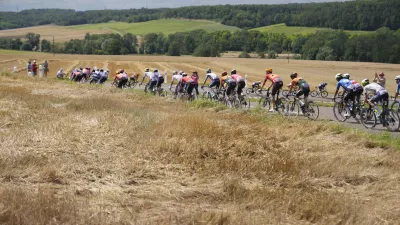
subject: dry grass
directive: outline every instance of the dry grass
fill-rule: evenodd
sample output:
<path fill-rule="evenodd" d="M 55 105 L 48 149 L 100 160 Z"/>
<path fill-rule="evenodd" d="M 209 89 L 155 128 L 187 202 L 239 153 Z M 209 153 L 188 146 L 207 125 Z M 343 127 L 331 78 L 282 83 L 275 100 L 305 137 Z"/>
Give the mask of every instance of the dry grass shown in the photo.
<path fill-rule="evenodd" d="M 5 224 L 311 224 L 398 224 L 400 220 L 399 194 L 400 182 L 400 157 L 397 151 L 389 147 L 364 144 L 368 141 L 355 134 L 338 134 L 331 124 L 303 121 L 293 121 L 278 117 L 268 117 L 254 113 L 207 109 L 191 109 L 179 103 L 172 103 L 133 92 L 122 91 L 103 87 L 71 84 L 53 80 L 23 79 L 12 77 L 0 77 L 0 181 L 0 223 Z"/>
<path fill-rule="evenodd" d="M 233 67 L 242 75 L 248 74 L 250 82 L 264 79 L 265 68 L 270 67 L 274 69 L 274 72 L 282 76 L 285 83 L 289 83 L 288 77 L 291 72 L 296 71 L 309 82 L 313 86 L 325 81 L 329 82 L 327 91 L 334 92 L 336 82 L 333 77 L 337 72 L 350 73 L 352 77 L 360 82 L 365 78 L 373 79 L 375 72 L 384 71 L 387 78 L 387 88 L 393 96 L 396 85 L 393 78 L 400 73 L 400 65 L 392 64 L 373 63 L 314 61 L 296 60 L 291 60 L 289 64 L 286 59 L 249 59 L 227 58 L 208 58 L 186 57 L 150 56 L 115 56 L 57 55 L 54 57 L 50 54 L 30 54 L 18 55 L 0 54 L 0 61 L 7 60 L 11 57 L 20 60 L 36 59 L 40 61 L 47 59 L 55 60 L 50 64 L 51 75 L 55 76 L 56 71 L 61 67 L 65 69 L 72 69 L 72 65 L 84 67 L 87 66 L 108 67 L 112 72 L 122 67 L 130 72 L 140 72 L 147 68 L 157 68 L 162 71 L 167 70 L 170 76 L 173 70 L 182 70 L 189 72 L 196 70 L 200 72 L 201 81 L 204 77 L 204 72 L 207 68 L 211 68 L 216 72 L 220 74 L 224 71 L 230 71 Z M 0 64 L 0 69 L 11 71 L 13 64 L 11 61 L 7 66 Z M 27 65 L 23 63 L 20 65 L 24 67 Z"/>

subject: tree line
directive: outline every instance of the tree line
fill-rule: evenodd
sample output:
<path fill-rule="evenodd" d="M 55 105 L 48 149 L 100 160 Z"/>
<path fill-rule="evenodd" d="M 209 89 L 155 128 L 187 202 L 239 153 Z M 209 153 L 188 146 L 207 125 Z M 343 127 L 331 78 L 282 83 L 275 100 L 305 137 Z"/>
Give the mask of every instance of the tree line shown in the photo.
<path fill-rule="evenodd" d="M 372 0 L 364 1 L 359 0 L 355 1 L 324 3 L 312 3 L 292 4 L 270 5 L 229 5 L 207 6 L 196 6 L 167 9 L 148 9 L 144 8 L 140 9 L 118 10 L 100 10 L 80 11 L 56 9 L 40 9 L 24 10 L 20 12 L 0 12 L 0 29 L 8 29 L 48 24 L 67 25 L 75 25 L 91 23 L 99 23 L 112 21 L 131 22 L 141 22 L 165 18 L 207 19 L 221 22 L 222 24 L 234 26 L 245 29 L 260 27 L 274 24 L 283 23 L 289 26 L 324 27 L 336 29 L 355 30 L 365 30 L 370 31 L 375 30 L 381 27 L 387 27 L 392 30 L 400 29 L 400 1 L 396 0 Z"/>
<path fill-rule="evenodd" d="M 284 52 L 290 52 L 298 54 L 298 58 L 310 60 L 351 61 L 393 63 L 400 63 L 400 31 L 393 31 L 388 28 L 381 28 L 374 32 L 351 35 L 343 30 L 319 31 L 313 34 L 287 36 L 283 34 L 241 30 L 233 32 L 225 31 L 217 31 L 210 33 L 203 30 L 196 30 L 184 33 L 180 32 L 167 35 L 160 33 L 150 33 L 144 36 L 140 42 L 136 35 L 130 34 L 121 35 L 117 34 L 87 34 L 83 40 L 74 39 L 64 43 L 57 43 L 54 47 L 46 40 L 40 41 L 40 35 L 31 33 L 27 34 L 25 43 L 19 39 L 0 39 L 0 48 L 7 49 L 34 50 L 38 51 L 73 54 L 100 54 L 113 55 L 136 54 L 164 54 L 172 56 L 189 55 L 205 57 L 218 57 L 222 53 L 228 51 L 242 51 L 241 57 L 247 57 L 246 53 L 257 52 L 260 57 L 268 56 L 273 58 L 275 54 L 280 54 Z"/>

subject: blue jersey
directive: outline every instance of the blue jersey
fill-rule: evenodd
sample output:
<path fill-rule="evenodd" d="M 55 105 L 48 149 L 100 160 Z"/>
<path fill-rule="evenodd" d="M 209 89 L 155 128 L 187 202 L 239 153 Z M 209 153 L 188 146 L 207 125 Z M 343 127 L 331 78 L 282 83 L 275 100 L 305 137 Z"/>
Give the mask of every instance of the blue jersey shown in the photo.
<path fill-rule="evenodd" d="M 349 79 L 341 79 L 337 84 L 337 89 L 340 89 L 338 88 L 343 87 L 344 90 L 347 90 L 348 88 L 352 83 Z"/>
<path fill-rule="evenodd" d="M 396 92 L 400 94 L 400 83 L 397 85 Z"/>

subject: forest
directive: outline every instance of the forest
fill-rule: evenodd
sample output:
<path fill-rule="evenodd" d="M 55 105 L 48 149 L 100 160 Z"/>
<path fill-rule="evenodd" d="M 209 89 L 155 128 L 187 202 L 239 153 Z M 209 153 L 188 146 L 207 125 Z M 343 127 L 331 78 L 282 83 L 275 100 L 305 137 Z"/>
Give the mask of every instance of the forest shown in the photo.
<path fill-rule="evenodd" d="M 275 5 L 228 5 L 206 6 L 198 6 L 164 9 L 150 9 L 144 8 L 138 9 L 116 10 L 100 10 L 80 11 L 57 9 L 39 9 L 25 10 L 18 12 L 0 12 L 0 29 L 8 29 L 50 24 L 54 24 L 66 26 L 92 23 L 99 23 L 111 21 L 134 22 L 142 22 L 152 20 L 168 18 L 204 19 L 217 21 L 227 25 L 235 26 L 243 29 L 247 29 L 271 25 L 273 24 L 284 23 L 289 26 L 323 27 L 336 29 L 373 31 L 383 27 L 387 27 L 392 30 L 400 29 L 400 0 L 370 0 L 366 1 L 358 0 L 356 1 L 321 3 L 285 4 Z"/>
<path fill-rule="evenodd" d="M 311 60 L 350 61 L 394 63 L 400 63 L 400 31 L 393 31 L 388 28 L 381 28 L 374 32 L 351 35 L 343 30 L 319 31 L 314 34 L 287 36 L 283 34 L 241 30 L 236 32 L 218 31 L 211 33 L 201 30 L 195 30 L 190 32 L 165 35 L 161 33 L 149 33 L 143 37 L 143 41 L 139 42 L 137 36 L 129 33 L 122 36 L 118 34 L 86 35 L 83 40 L 72 40 L 52 46 L 50 42 L 44 39 L 40 41 L 40 35 L 31 33 L 27 34 L 25 40 L 0 38 L 0 48 L 7 49 L 49 52 L 73 54 L 121 55 L 128 54 L 164 54 L 172 56 L 189 55 L 205 57 L 218 57 L 222 53 L 228 51 L 241 51 L 240 57 L 249 57 L 247 53 L 256 52 L 262 58 L 266 57 L 274 58 L 277 53 L 290 52 L 297 54 L 297 58 Z"/>

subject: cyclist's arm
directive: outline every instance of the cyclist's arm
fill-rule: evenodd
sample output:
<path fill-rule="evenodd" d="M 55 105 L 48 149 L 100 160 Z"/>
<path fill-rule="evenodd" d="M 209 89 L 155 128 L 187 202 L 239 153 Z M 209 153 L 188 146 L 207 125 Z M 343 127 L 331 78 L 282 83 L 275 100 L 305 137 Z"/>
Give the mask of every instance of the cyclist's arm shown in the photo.
<path fill-rule="evenodd" d="M 209 77 L 210 76 L 206 76 L 206 78 L 202 86 L 204 86 Z"/>
<path fill-rule="evenodd" d="M 172 78 L 170 85 L 170 89 L 171 88 L 174 82 L 175 78 Z"/>
<path fill-rule="evenodd" d="M 396 92 L 395 97 L 394 95 L 394 100 L 396 100 L 399 94 L 399 92 Z"/>
<path fill-rule="evenodd" d="M 141 84 L 142 84 L 145 79 L 147 75 L 148 74 L 144 74 L 142 79 Z"/>
<path fill-rule="evenodd" d="M 268 90 L 272 87 L 274 83 L 272 81 L 271 84 L 268 88 Z"/>
<path fill-rule="evenodd" d="M 264 81 L 260 89 L 263 89 L 267 81 L 267 79 L 264 79 Z"/>

